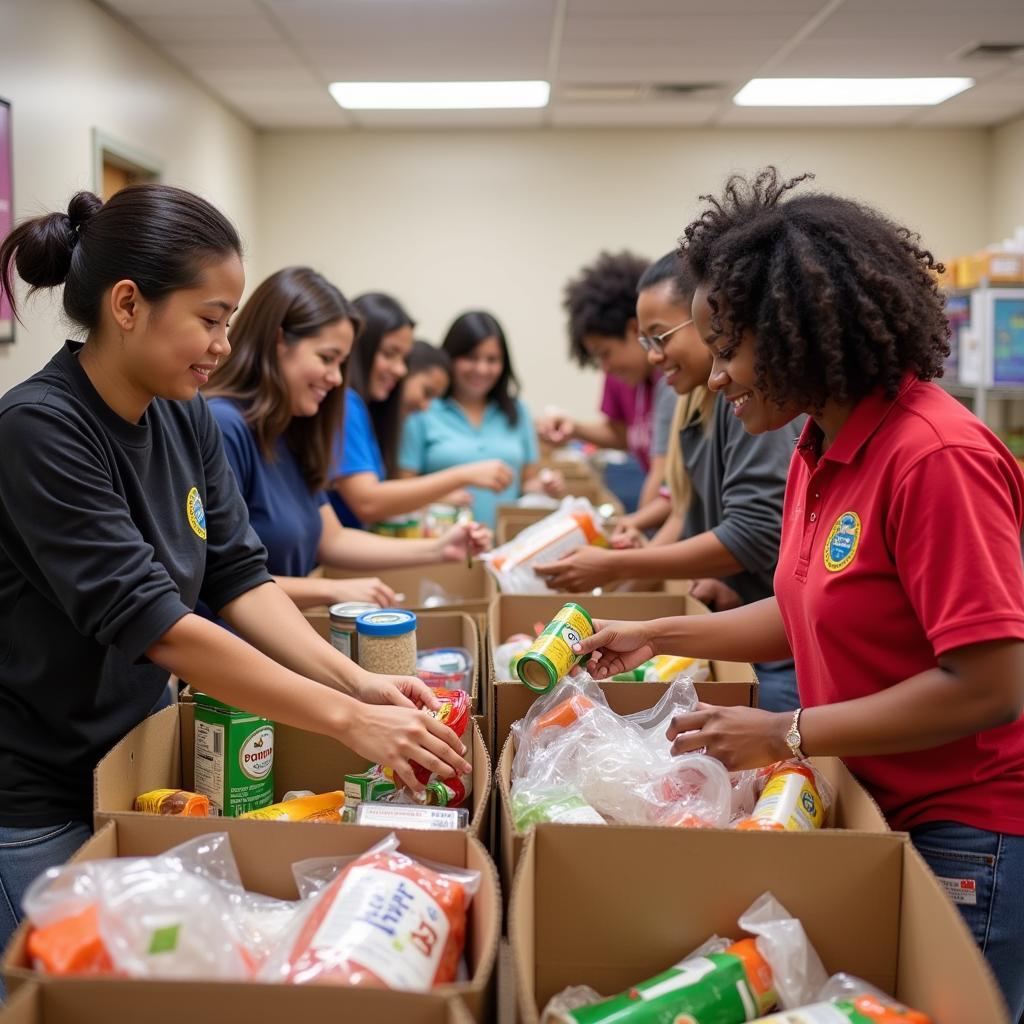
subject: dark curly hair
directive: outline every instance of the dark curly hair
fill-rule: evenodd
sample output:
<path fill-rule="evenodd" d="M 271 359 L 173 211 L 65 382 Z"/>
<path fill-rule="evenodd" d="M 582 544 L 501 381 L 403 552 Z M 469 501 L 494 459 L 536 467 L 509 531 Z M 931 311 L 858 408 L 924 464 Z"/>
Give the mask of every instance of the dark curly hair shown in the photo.
<path fill-rule="evenodd" d="M 638 283 L 650 261 L 626 251 L 617 253 L 602 252 L 594 262 L 581 270 L 579 276 L 569 281 L 564 290 L 563 306 L 569 314 L 570 356 L 581 366 L 592 365 L 592 360 L 583 343 L 584 336 L 593 335 L 624 339 L 629 321 L 636 317 L 636 296 Z"/>
<path fill-rule="evenodd" d="M 722 197 L 700 196 L 711 205 L 684 230 L 678 253 L 696 281 L 707 287 L 713 329 L 737 344 L 746 330 L 754 334 L 756 385 L 774 402 L 820 412 L 829 398 L 842 404 L 853 403 L 880 387 L 892 399 L 907 369 L 924 381 L 940 376 L 949 350 L 949 329 L 935 273 L 943 269 L 912 232 L 870 208 L 846 198 L 817 192 L 786 196 L 812 174 L 781 180 L 777 168 L 767 167 L 750 180 L 738 175 L 728 178 Z"/>

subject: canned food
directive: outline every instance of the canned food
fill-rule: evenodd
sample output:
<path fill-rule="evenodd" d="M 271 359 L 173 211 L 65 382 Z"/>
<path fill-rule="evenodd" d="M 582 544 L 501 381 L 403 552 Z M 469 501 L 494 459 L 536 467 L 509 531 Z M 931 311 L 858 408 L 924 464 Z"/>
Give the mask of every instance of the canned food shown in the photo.
<path fill-rule="evenodd" d="M 552 688 L 577 665 L 587 663 L 589 655 L 578 656 L 573 652 L 572 646 L 593 635 L 594 629 L 592 620 L 588 612 L 578 604 L 571 602 L 564 605 L 528 649 L 513 660 L 513 667 L 521 681 L 529 688 L 539 693 L 546 693 Z"/>
<path fill-rule="evenodd" d="M 374 603 L 354 602 L 333 603 L 329 608 L 331 645 L 354 661 L 358 661 L 358 642 L 356 624 L 357 617 L 365 612 L 376 611 L 380 607 Z"/>

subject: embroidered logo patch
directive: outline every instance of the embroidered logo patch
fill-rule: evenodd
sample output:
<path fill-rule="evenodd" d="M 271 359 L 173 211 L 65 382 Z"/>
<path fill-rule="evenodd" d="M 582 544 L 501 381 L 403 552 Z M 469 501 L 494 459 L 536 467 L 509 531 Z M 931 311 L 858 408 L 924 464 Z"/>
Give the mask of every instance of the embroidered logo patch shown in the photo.
<path fill-rule="evenodd" d="M 861 521 L 856 512 L 849 511 L 842 514 L 836 521 L 829 534 L 824 546 L 824 561 L 826 569 L 830 572 L 838 572 L 846 568 L 854 560 L 862 529 Z"/>
<path fill-rule="evenodd" d="M 206 521 L 204 508 L 197 488 L 193 487 L 189 492 L 186 501 L 186 508 L 189 524 L 193 531 L 200 539 L 205 541 L 207 537 Z"/>

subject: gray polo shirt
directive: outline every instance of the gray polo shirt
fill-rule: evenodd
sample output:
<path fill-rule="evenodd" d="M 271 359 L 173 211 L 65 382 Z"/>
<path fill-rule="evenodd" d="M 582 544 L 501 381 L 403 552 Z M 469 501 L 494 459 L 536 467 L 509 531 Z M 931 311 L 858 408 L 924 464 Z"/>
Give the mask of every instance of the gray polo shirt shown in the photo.
<path fill-rule="evenodd" d="M 784 494 L 789 465 L 805 418 L 801 416 L 782 429 L 759 435 L 749 435 L 722 395 L 718 395 L 707 431 L 699 422 L 692 423 L 680 432 L 685 468 L 692 482 L 692 497 L 682 537 L 688 538 L 710 530 L 744 567 L 745 571 L 723 580 L 748 603 L 771 596 L 780 543 Z"/>

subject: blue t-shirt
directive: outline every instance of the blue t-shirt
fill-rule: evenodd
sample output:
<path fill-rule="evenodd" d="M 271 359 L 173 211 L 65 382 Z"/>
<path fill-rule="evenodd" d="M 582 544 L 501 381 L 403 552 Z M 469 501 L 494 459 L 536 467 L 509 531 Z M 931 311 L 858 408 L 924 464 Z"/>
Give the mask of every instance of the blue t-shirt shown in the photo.
<path fill-rule="evenodd" d="M 539 456 L 535 430 L 526 406 L 517 399 L 518 421 L 513 428 L 496 403 L 488 403 L 480 427 L 473 425 L 453 399 L 436 399 L 425 412 L 413 413 L 405 423 L 399 457 L 400 468 L 420 474 L 427 474 L 479 460 L 500 459 L 515 470 L 514 482 L 505 490 L 497 493 L 477 488 L 469 488 L 473 498 L 473 514 L 478 521 L 494 529 L 498 505 L 515 501 L 521 492 L 522 468 L 537 462 Z"/>
<path fill-rule="evenodd" d="M 364 472 L 373 472 L 380 481 L 386 479 L 387 475 L 381 450 L 374 432 L 367 407 L 362 397 L 350 388 L 345 388 L 344 394 L 345 400 L 344 424 L 335 441 L 333 458 L 329 478 L 331 482 L 341 478 Z M 361 528 L 365 525 L 355 515 L 338 492 L 332 487 L 327 494 L 343 526 Z"/>
<path fill-rule="evenodd" d="M 320 509 L 327 499 L 323 492 L 311 493 L 298 465 L 282 438 L 277 441 L 275 461 L 267 462 L 254 435 L 246 423 L 240 405 L 226 398 L 212 398 L 208 404 L 222 432 L 226 457 L 248 509 L 250 522 L 267 551 L 267 569 L 274 575 L 297 577 L 308 575 L 316 566 L 322 528 Z"/>

